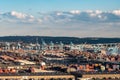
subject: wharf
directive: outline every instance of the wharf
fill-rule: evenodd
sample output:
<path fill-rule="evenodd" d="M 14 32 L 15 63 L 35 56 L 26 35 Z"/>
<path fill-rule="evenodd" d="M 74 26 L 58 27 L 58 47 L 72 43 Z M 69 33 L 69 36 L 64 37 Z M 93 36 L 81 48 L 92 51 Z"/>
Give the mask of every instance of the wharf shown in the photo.
<path fill-rule="evenodd" d="M 8 79 L 12 80 L 10 79 L 15 80 L 35 80 L 33 79 L 37 80 L 41 80 L 44 79 L 45 80 L 49 80 L 54 78 L 55 79 L 61 79 L 70 80 L 68 79 L 73 80 L 74 80 L 75 77 L 72 75 L 64 73 L 58 72 L 42 72 L 38 73 L 16 73 L 18 74 L 15 73 L 11 74 L 13 73 L 9 74 L 5 73 L 7 74 L 0 74 L 0 80 L 4 80 L 2 79 L 7 80 L 5 79 L 10 80 Z"/>

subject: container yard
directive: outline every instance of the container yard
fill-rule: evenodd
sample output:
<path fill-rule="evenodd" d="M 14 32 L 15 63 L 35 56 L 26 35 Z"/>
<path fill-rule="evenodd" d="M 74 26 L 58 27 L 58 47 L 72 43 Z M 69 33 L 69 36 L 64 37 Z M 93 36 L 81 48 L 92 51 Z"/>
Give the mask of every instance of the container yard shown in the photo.
<path fill-rule="evenodd" d="M 61 41 L 60 44 L 53 44 L 55 43 L 46 44 L 44 41 L 44 44 L 40 44 L 36 43 L 36 44 L 29 43 L 7 42 L 1 42 L 0 45 L 0 79 L 2 79 L 6 76 L 9 80 L 13 75 L 12 79 L 19 79 L 24 77 L 25 79 L 30 80 L 34 78 L 37 80 L 41 79 L 48 80 L 48 76 L 50 78 L 61 78 L 61 80 L 93 80 L 96 78 L 100 78 L 99 76 L 101 76 L 101 79 L 104 78 L 110 78 L 110 75 L 114 75 L 115 78 L 120 78 L 119 73 L 120 75 L 120 43 L 100 44 L 76 44 L 70 43 L 69 45 L 67 44 L 63 44 Z M 97 76 L 91 76 L 95 74 Z M 66 76 L 61 76 L 64 75 Z"/>

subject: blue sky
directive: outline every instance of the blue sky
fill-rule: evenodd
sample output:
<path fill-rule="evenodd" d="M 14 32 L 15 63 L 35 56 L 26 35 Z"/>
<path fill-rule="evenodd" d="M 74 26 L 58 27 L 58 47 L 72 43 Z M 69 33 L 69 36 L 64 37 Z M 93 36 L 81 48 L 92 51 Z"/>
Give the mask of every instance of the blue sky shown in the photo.
<path fill-rule="evenodd" d="M 0 32 L 0 36 L 25 35 L 29 35 L 48 36 L 62 36 L 89 37 L 120 37 L 120 31 L 119 33 L 120 27 L 120 0 L 0 0 L 0 28 L 1 26 Z M 9 33 L 8 31 L 9 29 Z"/>
<path fill-rule="evenodd" d="M 1 0 L 0 2 L 0 6 L 2 11 L 9 11 L 14 10 L 23 11 L 27 11 L 29 9 L 33 10 L 34 12 L 39 11 L 53 11 L 60 10 L 65 11 L 77 9 L 82 10 L 105 10 L 103 11 L 108 10 L 120 9 L 119 8 L 120 4 L 120 0 L 98 0 L 100 1 L 96 0 L 75 0 L 77 1 L 69 0 Z"/>

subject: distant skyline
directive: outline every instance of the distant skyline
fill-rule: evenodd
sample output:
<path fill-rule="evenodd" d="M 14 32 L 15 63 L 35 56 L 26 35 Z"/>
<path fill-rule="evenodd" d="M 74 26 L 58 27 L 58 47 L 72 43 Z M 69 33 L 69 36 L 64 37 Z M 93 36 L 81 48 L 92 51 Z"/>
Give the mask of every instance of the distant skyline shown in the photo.
<path fill-rule="evenodd" d="M 23 36 L 27 35 L 36 36 L 61 36 L 80 37 L 120 37 L 120 0 L 74 0 L 0 0 L 0 36 Z"/>

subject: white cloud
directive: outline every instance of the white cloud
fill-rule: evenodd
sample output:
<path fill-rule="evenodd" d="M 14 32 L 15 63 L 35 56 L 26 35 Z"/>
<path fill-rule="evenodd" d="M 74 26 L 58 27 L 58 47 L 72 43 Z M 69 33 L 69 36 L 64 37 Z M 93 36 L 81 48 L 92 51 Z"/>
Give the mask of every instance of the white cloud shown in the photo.
<path fill-rule="evenodd" d="M 3 18 L 4 16 L 4 21 L 12 22 L 15 23 L 13 22 L 22 23 L 41 23 L 43 21 L 40 19 L 36 18 L 32 15 L 30 15 L 23 13 L 15 11 L 10 11 L 12 12 L 7 12 L 2 14 Z"/>
<path fill-rule="evenodd" d="M 89 11 L 85 11 L 92 17 L 97 17 L 97 15 L 100 19 L 101 18 L 100 15 L 101 17 L 102 11 L 98 10 L 93 11 L 91 10 L 87 10 Z"/>
<path fill-rule="evenodd" d="M 73 10 L 71 11 L 70 12 L 70 13 L 75 14 L 80 14 L 80 11 L 78 10 Z"/>
<path fill-rule="evenodd" d="M 61 12 L 63 11 L 59 12 L 52 12 L 47 14 L 47 12 L 44 18 L 45 19 L 48 21 L 57 22 L 61 22 L 61 20 L 63 24 L 64 23 L 71 21 L 72 22 L 76 22 L 74 23 L 78 22 L 82 22 L 80 21 L 85 22 L 91 22 L 95 23 L 96 22 L 100 23 L 107 22 L 119 22 L 120 20 L 120 10 L 115 10 L 110 12 L 100 11 L 102 10 L 97 10 L 93 11 L 93 10 L 82 11 L 76 10 L 71 10 L 73 11 L 69 11 L 63 12 L 65 11 Z"/>
<path fill-rule="evenodd" d="M 101 14 L 103 12 L 99 10 L 96 10 L 95 13 L 97 14 Z"/>
<path fill-rule="evenodd" d="M 120 10 L 114 10 L 112 13 L 116 15 L 120 16 Z"/>
<path fill-rule="evenodd" d="M 11 16 L 15 16 L 15 17 L 20 19 L 24 19 L 28 16 L 25 14 L 14 11 L 12 11 L 11 13 L 10 11 Z"/>
<path fill-rule="evenodd" d="M 62 12 L 58 12 L 56 13 L 58 16 L 62 15 Z"/>

